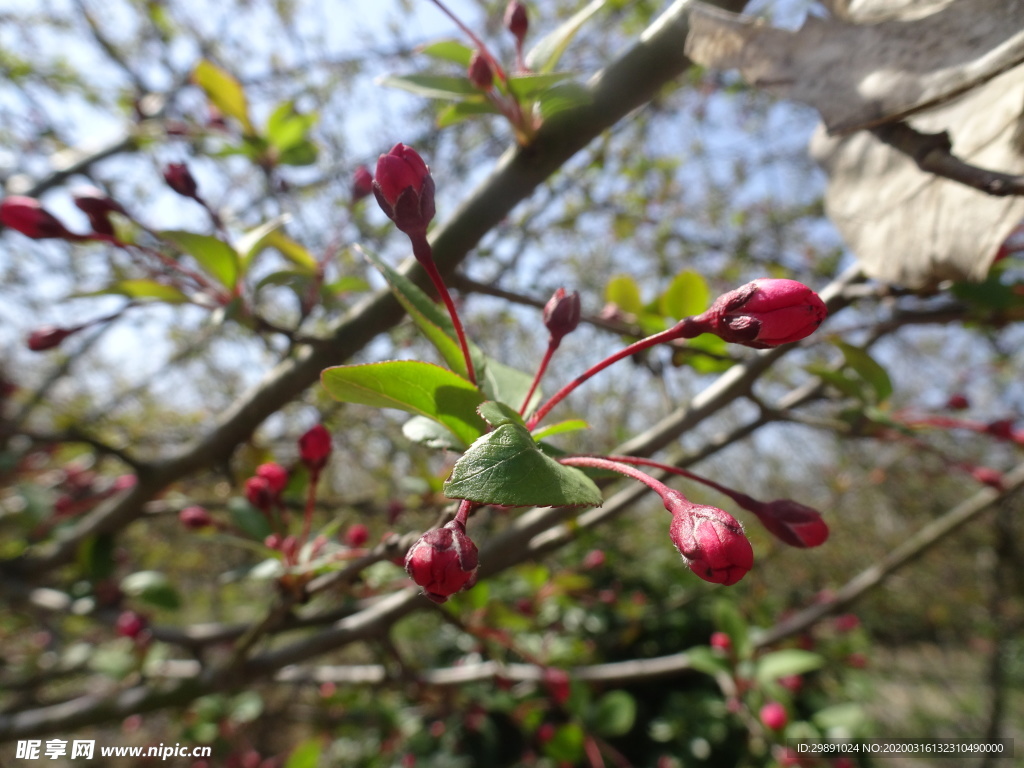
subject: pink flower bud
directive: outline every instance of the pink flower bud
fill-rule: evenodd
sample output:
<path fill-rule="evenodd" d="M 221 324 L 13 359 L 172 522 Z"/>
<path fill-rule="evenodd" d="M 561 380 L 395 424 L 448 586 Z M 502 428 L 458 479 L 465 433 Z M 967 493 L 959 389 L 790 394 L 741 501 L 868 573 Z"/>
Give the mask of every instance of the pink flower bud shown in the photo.
<path fill-rule="evenodd" d="M 9 196 L 0 203 L 0 223 L 33 239 L 65 239 L 74 240 L 79 238 L 70 232 L 56 217 L 43 208 L 39 201 L 33 198 L 22 196 Z"/>
<path fill-rule="evenodd" d="M 728 653 L 732 647 L 732 642 L 730 637 L 726 632 L 717 631 L 712 633 L 709 643 L 711 648 Z"/>
<path fill-rule="evenodd" d="M 859 618 L 856 614 L 846 613 L 835 617 L 833 623 L 836 630 L 843 633 L 849 632 L 854 630 L 861 625 Z"/>
<path fill-rule="evenodd" d="M 738 521 L 723 510 L 714 507 L 692 504 L 679 492 L 670 490 L 665 499 L 667 508 L 673 515 L 670 531 L 670 537 L 691 570 L 699 577 L 709 582 L 731 585 L 739 581 L 753 566 L 753 550 Z"/>
<path fill-rule="evenodd" d="M 115 629 L 118 635 L 135 639 L 146 629 L 148 623 L 144 617 L 136 612 L 128 610 L 121 613 L 116 621 Z"/>
<path fill-rule="evenodd" d="M 976 466 L 970 469 L 971 476 L 980 483 L 987 485 L 998 490 L 1004 490 L 1004 482 L 1002 473 L 992 468 L 981 466 Z"/>
<path fill-rule="evenodd" d="M 29 350 L 37 352 L 46 351 L 57 347 L 68 337 L 80 330 L 80 328 L 62 328 L 54 326 L 44 326 L 31 332 L 27 338 L 26 343 Z"/>
<path fill-rule="evenodd" d="M 567 294 L 564 288 L 559 287 L 554 293 L 545 306 L 543 313 L 543 321 L 551 336 L 551 345 L 557 345 L 568 334 L 575 330 L 579 323 L 581 314 L 581 306 L 579 293 L 575 291 L 571 294 Z"/>
<path fill-rule="evenodd" d="M 604 551 L 599 549 L 593 549 L 584 556 L 582 563 L 583 567 L 588 570 L 601 567 L 606 563 L 606 556 Z"/>
<path fill-rule="evenodd" d="M 354 202 L 364 199 L 373 193 L 373 176 L 369 170 L 365 165 L 359 165 L 355 170 L 353 174 L 351 195 Z"/>
<path fill-rule="evenodd" d="M 352 548 L 359 548 L 366 544 L 369 538 L 369 532 L 367 526 L 357 523 L 349 527 L 345 534 L 345 543 Z"/>
<path fill-rule="evenodd" d="M 179 512 L 179 521 L 186 529 L 195 530 L 214 526 L 214 522 L 208 511 L 204 508 L 200 506 L 191 506 L 183 509 Z"/>
<path fill-rule="evenodd" d="M 95 233 L 111 236 L 115 235 L 115 229 L 109 217 L 112 212 L 127 216 L 125 209 L 117 202 L 104 194 L 98 189 L 91 187 L 86 187 L 74 191 L 73 200 L 76 206 L 86 214 Z"/>
<path fill-rule="evenodd" d="M 332 449 L 330 433 L 322 424 L 318 424 L 301 436 L 298 442 L 301 460 L 313 471 L 320 471 L 325 465 Z"/>
<path fill-rule="evenodd" d="M 778 731 L 783 729 L 788 722 L 788 715 L 784 706 L 778 702 L 769 702 L 762 707 L 759 714 L 759 718 L 766 727 L 772 730 Z"/>
<path fill-rule="evenodd" d="M 754 512 L 767 530 L 776 537 L 790 546 L 801 548 L 811 548 L 823 544 L 829 536 L 829 528 L 818 511 L 792 500 L 784 499 L 749 506 L 750 511 Z"/>
<path fill-rule="evenodd" d="M 494 74 L 490 63 L 486 57 L 478 50 L 473 53 L 468 68 L 468 78 L 473 86 L 482 90 L 487 91 L 493 87 Z"/>
<path fill-rule="evenodd" d="M 569 699 L 571 691 L 569 675 L 565 670 L 551 667 L 546 667 L 543 671 L 543 681 L 552 700 L 559 706 L 564 706 Z"/>
<path fill-rule="evenodd" d="M 423 589 L 426 597 L 438 603 L 443 603 L 453 594 L 470 587 L 475 581 L 478 564 L 478 549 L 466 534 L 464 525 L 454 520 L 441 528 L 428 531 L 410 548 L 405 559 L 405 569 L 415 583 Z"/>
<path fill-rule="evenodd" d="M 418 153 L 411 148 L 399 143 L 388 154 L 379 156 L 373 183 L 373 192 L 381 208 L 400 230 L 408 234 L 424 234 L 435 213 L 434 184 L 428 167 Z"/>
<path fill-rule="evenodd" d="M 708 331 L 731 343 L 737 343 L 756 348 L 768 348 L 801 340 L 811 334 L 827 317 L 827 309 L 816 293 L 803 284 L 793 280 L 761 278 L 718 297 L 707 311 L 692 320 L 696 323 L 706 324 Z"/>
<path fill-rule="evenodd" d="M 510 0 L 506 8 L 503 21 L 506 28 L 515 37 L 517 44 L 521 46 L 528 31 L 529 23 L 527 11 L 523 3 L 518 0 Z"/>
<path fill-rule="evenodd" d="M 967 397 L 961 393 L 957 393 L 950 396 L 945 407 L 950 410 L 965 410 L 970 407 L 970 403 Z"/>
<path fill-rule="evenodd" d="M 256 470 L 255 476 L 266 480 L 268 485 L 268 490 L 275 499 L 282 493 L 287 485 L 289 477 L 287 470 L 279 464 L 273 462 L 269 462 L 259 465 Z"/>
<path fill-rule="evenodd" d="M 244 488 L 247 500 L 255 507 L 265 512 L 270 509 L 275 499 L 275 495 L 271 492 L 269 483 L 265 477 L 254 476 L 247 479 Z"/>
<path fill-rule="evenodd" d="M 165 168 L 163 172 L 163 177 L 170 188 L 178 194 L 186 198 L 196 199 L 198 191 L 197 183 L 185 163 L 170 163 Z"/>

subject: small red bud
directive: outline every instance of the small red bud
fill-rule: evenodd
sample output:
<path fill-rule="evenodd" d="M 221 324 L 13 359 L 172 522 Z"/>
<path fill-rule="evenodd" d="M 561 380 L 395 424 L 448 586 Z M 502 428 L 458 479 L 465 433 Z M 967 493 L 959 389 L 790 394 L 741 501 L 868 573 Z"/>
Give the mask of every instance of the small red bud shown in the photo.
<path fill-rule="evenodd" d="M 570 686 L 570 679 L 568 673 L 564 670 L 558 668 L 546 667 L 543 672 L 543 681 L 551 698 L 557 705 L 562 706 L 566 704 L 570 696 L 571 691 Z"/>
<path fill-rule="evenodd" d="M 345 534 L 345 543 L 352 548 L 359 548 L 366 544 L 369 538 L 369 532 L 367 526 L 357 522 L 349 527 Z"/>
<path fill-rule="evenodd" d="M 506 8 L 504 15 L 504 25 L 509 32 L 515 37 L 517 44 L 521 46 L 528 31 L 529 25 L 528 15 L 525 5 L 518 0 L 510 0 Z"/>
<path fill-rule="evenodd" d="M 353 202 L 361 200 L 373 193 L 373 176 L 369 170 L 365 165 L 359 165 L 355 170 L 353 174 L 351 194 Z"/>
<path fill-rule="evenodd" d="M 298 442 L 301 460 L 313 471 L 320 471 L 325 465 L 332 449 L 330 432 L 321 424 L 317 424 L 301 436 Z"/>
<path fill-rule="evenodd" d="M 265 512 L 269 510 L 275 499 L 275 495 L 271 492 L 269 483 L 265 477 L 254 476 L 247 479 L 245 483 L 245 494 L 248 501 L 255 507 Z"/>
<path fill-rule="evenodd" d="M 957 393 L 950 396 L 945 407 L 950 410 L 965 410 L 970 408 L 970 403 L 968 399 L 964 394 Z"/>
<path fill-rule="evenodd" d="M 859 617 L 855 614 L 847 613 L 835 617 L 833 623 L 836 630 L 843 633 L 849 632 L 859 627 L 860 623 Z"/>
<path fill-rule="evenodd" d="M 86 187 L 73 191 L 73 203 L 86 214 L 95 233 L 111 236 L 115 235 L 115 228 L 109 217 L 112 212 L 127 216 L 125 209 L 117 202 L 94 187 Z"/>
<path fill-rule="evenodd" d="M 726 632 L 717 631 L 712 633 L 709 643 L 711 648 L 723 652 L 728 653 L 732 647 L 732 641 L 730 637 Z"/>
<path fill-rule="evenodd" d="M 490 90 L 493 86 L 494 75 L 493 70 L 487 58 L 478 50 L 473 53 L 468 68 L 468 78 L 472 85 L 478 89 L 486 91 Z"/>
<path fill-rule="evenodd" d="M 264 544 L 268 549 L 276 550 L 280 548 L 282 539 L 280 535 L 276 533 L 272 533 L 265 537 Z"/>
<path fill-rule="evenodd" d="M 800 691 L 804 684 L 804 678 L 800 675 L 789 675 L 778 678 L 778 683 L 784 688 L 792 693 L 796 693 Z"/>
<path fill-rule="evenodd" d="M 405 569 L 414 582 L 422 588 L 426 597 L 438 603 L 444 603 L 451 595 L 474 585 L 478 563 L 478 549 L 466 534 L 464 524 L 454 520 L 441 528 L 428 531 L 409 549 L 405 559 Z"/>
<path fill-rule="evenodd" d="M 978 466 L 971 468 L 970 473 L 973 478 L 979 482 L 999 490 L 1003 490 L 1004 486 L 1004 482 L 1002 473 L 989 467 Z"/>
<path fill-rule="evenodd" d="M 579 323 L 581 314 L 581 306 L 579 294 L 575 291 L 571 294 L 567 294 L 564 288 L 559 287 L 554 293 L 545 306 L 543 314 L 543 321 L 550 334 L 552 345 L 557 345 L 568 334 L 575 330 Z"/>
<path fill-rule="evenodd" d="M 31 332 L 27 338 L 26 343 L 29 350 L 37 352 L 46 351 L 58 347 L 67 338 L 82 329 L 79 328 L 62 328 L 54 326 L 44 326 Z"/>
<path fill-rule="evenodd" d="M 257 467 L 255 474 L 256 477 L 266 479 L 268 490 L 275 499 L 282 493 L 287 485 L 289 477 L 287 470 L 279 464 L 272 462 L 268 462 Z"/>
<path fill-rule="evenodd" d="M 985 425 L 985 432 L 990 435 L 1002 440 L 1012 440 L 1014 432 L 1014 422 L 1010 419 L 1000 419 L 990 422 Z"/>
<path fill-rule="evenodd" d="M 381 208 L 395 223 L 399 230 L 411 235 L 424 233 L 435 214 L 434 183 L 427 165 L 415 150 L 399 143 L 388 153 L 379 157 L 373 184 L 373 192 Z"/>
<path fill-rule="evenodd" d="M 818 511 L 792 500 L 785 499 L 752 505 L 748 508 L 757 515 L 760 521 L 769 532 L 788 545 L 800 548 L 811 548 L 823 544 L 829 536 L 829 528 Z"/>
<path fill-rule="evenodd" d="M 7 197 L 0 203 L 0 224 L 33 239 L 65 239 L 74 240 L 79 238 L 73 234 L 52 214 L 42 207 L 41 203 L 33 198 L 15 195 Z"/>
<path fill-rule="evenodd" d="M 694 323 L 706 325 L 706 330 L 729 342 L 756 348 L 768 348 L 798 341 L 810 335 L 827 317 L 827 309 L 818 295 L 808 287 L 794 280 L 761 278 L 718 297 L 707 311 L 693 319 Z"/>
<path fill-rule="evenodd" d="M 196 530 L 214 526 L 214 522 L 208 511 L 204 508 L 200 506 L 191 506 L 183 509 L 179 512 L 179 521 L 185 527 L 191 530 Z"/>
<path fill-rule="evenodd" d="M 115 629 L 118 635 L 135 639 L 146 629 L 148 623 L 144 617 L 136 612 L 128 610 L 121 613 L 116 622 Z"/>
<path fill-rule="evenodd" d="M 778 731 L 783 729 L 788 722 L 788 715 L 784 706 L 778 702 L 769 702 L 762 707 L 759 714 L 759 718 L 766 727 L 772 730 Z"/>
<path fill-rule="evenodd" d="M 582 564 L 584 568 L 589 570 L 603 566 L 606 561 L 606 556 L 604 551 L 599 549 L 594 549 L 587 553 L 583 559 Z"/>
<path fill-rule="evenodd" d="M 186 198 L 196 199 L 198 191 L 197 183 L 185 163 L 170 163 L 165 168 L 163 172 L 163 177 L 170 188 L 178 194 Z"/>

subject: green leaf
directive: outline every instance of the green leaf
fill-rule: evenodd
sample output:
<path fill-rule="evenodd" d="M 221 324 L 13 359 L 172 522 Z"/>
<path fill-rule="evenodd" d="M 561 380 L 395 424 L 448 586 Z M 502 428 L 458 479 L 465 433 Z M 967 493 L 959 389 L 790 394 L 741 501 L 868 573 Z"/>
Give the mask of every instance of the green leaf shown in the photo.
<path fill-rule="evenodd" d="M 572 76 L 572 73 L 564 72 L 541 74 L 534 73 L 510 77 L 508 89 L 518 98 L 522 100 L 528 100 L 537 97 Z"/>
<path fill-rule="evenodd" d="M 468 118 L 484 114 L 500 114 L 499 109 L 490 102 L 482 102 L 460 101 L 447 106 L 439 112 L 435 122 L 438 128 L 445 128 L 459 123 Z"/>
<path fill-rule="evenodd" d="M 315 737 L 301 743 L 293 750 L 283 768 L 317 768 L 324 744 L 323 739 Z"/>
<path fill-rule="evenodd" d="M 397 88 L 426 98 L 455 101 L 469 100 L 483 103 L 487 100 L 482 91 L 475 87 L 465 76 L 459 77 L 439 75 L 422 74 L 418 75 L 394 76 L 386 76 L 377 81 L 380 85 Z"/>
<path fill-rule="evenodd" d="M 92 292 L 83 295 L 121 295 L 129 297 L 137 301 L 149 300 L 175 304 L 185 303 L 189 301 L 188 296 L 175 287 L 150 279 L 139 278 L 119 281 L 99 291 Z"/>
<path fill-rule="evenodd" d="M 435 346 L 442 358 L 453 371 L 464 377 L 467 375 L 465 361 L 450 318 L 447 313 L 431 300 L 418 286 L 373 253 L 360 248 L 359 251 L 378 269 L 389 284 L 394 295 L 426 338 Z"/>
<path fill-rule="evenodd" d="M 302 141 L 281 152 L 277 159 L 279 164 L 299 167 L 312 165 L 316 162 L 319 152 L 318 147 L 310 139 L 303 139 Z"/>
<path fill-rule="evenodd" d="M 524 426 L 525 422 L 518 412 L 503 403 L 492 401 L 486 401 L 479 406 L 477 411 L 491 427 L 497 427 L 506 424 L 512 424 Z"/>
<path fill-rule="evenodd" d="M 824 658 L 816 653 L 800 649 L 786 649 L 766 654 L 757 660 L 756 677 L 760 682 L 765 683 L 784 677 L 794 675 L 800 675 L 820 668 L 824 663 Z"/>
<path fill-rule="evenodd" d="M 325 290 L 332 294 L 357 293 L 369 291 L 371 286 L 364 278 L 348 275 L 341 277 L 337 280 L 330 283 L 325 286 Z"/>
<path fill-rule="evenodd" d="M 726 673 L 731 670 L 727 660 L 713 651 L 709 646 L 694 646 L 686 651 L 686 655 L 692 669 L 714 676 L 720 673 Z"/>
<path fill-rule="evenodd" d="M 426 45 L 419 49 L 419 53 L 441 60 L 452 62 L 465 68 L 469 66 L 474 49 L 458 41 L 452 40 L 445 40 Z"/>
<path fill-rule="evenodd" d="M 706 282 L 700 274 L 694 271 L 686 270 L 677 275 L 663 294 L 659 297 L 658 308 L 662 315 L 677 320 L 699 314 L 707 308 L 710 302 L 710 291 Z"/>
<path fill-rule="evenodd" d="M 180 607 L 181 603 L 179 595 L 167 576 L 161 572 L 153 571 L 140 571 L 128 575 L 121 580 L 120 588 L 125 594 L 136 598 L 142 601 L 161 608 L 176 609 Z"/>
<path fill-rule="evenodd" d="M 491 358 L 485 356 L 471 344 L 471 352 L 476 367 L 482 370 L 482 374 L 478 374 L 481 389 L 488 398 L 518 408 L 522 405 L 533 379 L 531 375 Z M 527 413 L 538 405 L 542 397 L 542 390 L 538 387 L 526 408 Z"/>
<path fill-rule="evenodd" d="M 624 312 L 637 315 L 643 311 L 643 303 L 638 285 L 632 277 L 624 274 L 613 276 L 605 288 L 605 300 L 610 303 L 614 303 L 618 308 Z"/>
<path fill-rule="evenodd" d="M 852 379 L 845 371 L 837 371 L 820 364 L 810 364 L 804 367 L 807 372 L 819 377 L 825 383 L 829 384 L 848 397 L 864 401 L 867 400 L 864 390 L 865 381 Z"/>
<path fill-rule="evenodd" d="M 286 235 L 280 228 L 290 220 L 288 216 L 280 216 L 248 232 L 238 240 L 237 249 L 242 258 L 243 271 L 247 271 L 250 265 L 259 254 L 268 249 L 275 249 L 286 259 L 310 275 L 315 274 L 318 262 L 306 248 Z"/>
<path fill-rule="evenodd" d="M 712 610 L 714 625 L 729 636 L 734 650 L 738 658 L 746 658 L 750 653 L 751 649 L 748 625 L 735 603 L 728 599 L 718 599 L 715 603 Z"/>
<path fill-rule="evenodd" d="M 540 450 L 525 427 L 509 421 L 477 439 L 457 462 L 444 486 L 444 492 L 448 497 L 466 499 L 480 503 L 513 506 L 596 506 L 602 503 L 601 492 L 587 476 L 574 468 L 563 466 Z"/>
<path fill-rule="evenodd" d="M 230 518 L 234 526 L 256 541 L 262 542 L 272 531 L 266 516 L 249 503 L 246 499 L 239 497 L 233 497 L 229 501 L 227 506 Z"/>
<path fill-rule="evenodd" d="M 243 88 L 237 79 L 208 60 L 203 59 L 197 65 L 192 74 L 192 81 L 204 91 L 209 99 L 223 114 L 239 121 L 247 134 L 255 134 L 248 113 L 247 99 Z"/>
<path fill-rule="evenodd" d="M 237 253 L 231 246 L 216 237 L 179 230 L 168 230 L 157 233 L 163 238 L 194 258 L 206 272 L 228 289 L 234 289 L 239 273 L 239 262 Z"/>
<path fill-rule="evenodd" d="M 633 696 L 624 690 L 614 690 L 604 695 L 596 702 L 593 720 L 593 726 L 599 735 L 610 738 L 623 736 L 632 730 L 636 715 L 636 702 Z"/>
<path fill-rule="evenodd" d="M 865 349 L 853 346 L 841 341 L 835 341 L 836 345 L 842 351 L 847 365 L 862 379 L 870 386 L 874 394 L 874 402 L 881 403 L 887 400 L 893 392 L 893 387 L 889 376 L 885 369 L 871 357 Z"/>
<path fill-rule="evenodd" d="M 306 141 L 309 130 L 316 124 L 318 117 L 315 113 L 304 114 L 297 112 L 293 100 L 281 102 L 268 119 L 266 130 L 266 136 L 272 146 L 276 147 L 282 153 L 297 146 Z"/>
<path fill-rule="evenodd" d="M 109 578 L 114 573 L 116 566 L 114 558 L 115 538 L 112 534 L 103 533 L 84 539 L 77 551 L 77 561 L 84 575 L 92 581 L 97 581 Z"/>
<path fill-rule="evenodd" d="M 607 0 L 593 0 L 591 2 L 542 39 L 528 52 L 525 63 L 530 70 L 541 72 L 551 72 L 573 38 L 587 21 L 606 4 Z"/>
<path fill-rule="evenodd" d="M 456 438 L 444 425 L 426 417 L 417 415 L 412 417 L 403 424 L 402 429 L 403 435 L 408 439 L 416 443 L 435 449 L 454 450 L 461 451 L 465 449 L 466 443 Z"/>
<path fill-rule="evenodd" d="M 546 120 L 561 112 L 576 108 L 590 103 L 592 96 L 589 90 L 581 84 L 573 82 L 557 85 L 538 94 L 537 101 L 542 119 Z"/>
<path fill-rule="evenodd" d="M 540 441 L 555 435 L 567 433 L 580 430 L 589 429 L 589 425 L 586 421 L 578 419 L 572 419 L 553 424 L 547 425 L 537 429 L 532 433 L 535 441 Z"/>
<path fill-rule="evenodd" d="M 815 725 L 825 731 L 827 737 L 838 738 L 848 738 L 859 732 L 869 722 L 861 705 L 854 703 L 844 703 L 831 706 L 817 711 L 811 718 Z"/>
<path fill-rule="evenodd" d="M 584 732 L 579 724 L 571 722 L 558 727 L 552 738 L 543 745 L 545 755 L 559 762 L 574 765 L 581 761 L 584 757 Z"/>
<path fill-rule="evenodd" d="M 444 424 L 456 437 L 468 444 L 478 437 L 486 426 L 475 410 L 484 400 L 483 394 L 467 380 L 452 372 L 433 364 L 420 361 L 391 361 L 387 362 L 327 368 L 321 375 L 322 384 L 331 396 L 340 401 L 386 408 L 393 408 L 425 416 Z"/>

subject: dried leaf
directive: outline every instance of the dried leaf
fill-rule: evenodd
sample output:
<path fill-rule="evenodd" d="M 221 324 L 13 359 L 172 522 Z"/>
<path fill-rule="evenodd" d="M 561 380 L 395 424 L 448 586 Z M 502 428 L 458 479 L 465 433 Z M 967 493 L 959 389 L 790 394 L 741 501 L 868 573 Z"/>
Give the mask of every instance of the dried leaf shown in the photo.
<path fill-rule="evenodd" d="M 922 172 L 911 158 L 886 145 L 865 131 L 845 138 L 828 138 L 820 128 L 811 143 L 811 153 L 825 168 L 831 178 L 826 195 L 826 211 L 871 278 L 912 288 L 928 288 L 943 280 L 984 280 L 1000 246 L 1024 217 L 1024 197 L 995 197 L 959 183 Z M 1024 159 L 1019 142 L 1024 101 L 1024 66 L 1006 73 L 955 101 L 906 121 L 924 134 L 948 130 L 953 142 L 952 153 L 967 163 L 1006 173 L 1024 173 Z"/>
<path fill-rule="evenodd" d="M 748 83 L 811 105 L 819 111 L 831 133 L 845 133 L 901 119 L 965 93 L 1024 61 L 1024 0 L 959 0 L 943 3 L 902 3 L 903 14 L 874 23 L 853 23 L 843 18 L 808 18 L 803 27 L 795 32 L 774 28 L 754 19 L 694 3 L 685 53 L 697 63 L 714 68 L 739 68 Z M 881 3 L 834 0 L 833 7 L 852 19 L 877 18 Z"/>

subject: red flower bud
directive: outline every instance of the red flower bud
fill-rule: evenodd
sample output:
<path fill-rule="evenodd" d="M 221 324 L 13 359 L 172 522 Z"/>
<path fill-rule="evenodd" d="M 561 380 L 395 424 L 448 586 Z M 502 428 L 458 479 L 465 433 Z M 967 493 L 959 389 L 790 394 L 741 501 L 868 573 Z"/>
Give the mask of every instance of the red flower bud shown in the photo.
<path fill-rule="evenodd" d="M 373 177 L 368 168 L 364 165 L 359 165 L 355 170 L 353 174 L 351 195 L 353 202 L 359 201 L 373 193 Z"/>
<path fill-rule="evenodd" d="M 823 544 L 829 536 L 829 528 L 818 511 L 792 500 L 784 499 L 750 506 L 749 509 L 757 515 L 760 521 L 769 532 L 788 545 L 801 548 L 811 548 Z"/>
<path fill-rule="evenodd" d="M 709 582 L 731 585 L 739 581 L 753 566 L 753 550 L 738 521 L 723 510 L 714 507 L 692 504 L 679 492 L 670 490 L 665 499 L 666 507 L 673 515 L 670 531 L 670 537 L 691 570 L 699 577 Z"/>
<path fill-rule="evenodd" d="M 434 184 L 427 165 L 415 150 L 399 143 L 388 154 L 379 156 L 373 183 L 373 192 L 381 208 L 400 230 L 408 234 L 424 234 L 435 213 Z"/>
<path fill-rule="evenodd" d="M 728 653 L 732 647 L 732 642 L 730 637 L 726 632 L 717 631 L 712 633 L 709 643 L 711 648 Z"/>
<path fill-rule="evenodd" d="M 846 613 L 835 617 L 833 623 L 836 630 L 843 633 L 849 632 L 854 630 L 861 625 L 859 618 L 856 614 Z"/>
<path fill-rule="evenodd" d="M 468 68 L 468 78 L 473 86 L 482 90 L 487 91 L 493 87 L 494 74 L 492 68 L 488 59 L 477 49 L 472 56 Z"/>
<path fill-rule="evenodd" d="M 64 239 L 75 240 L 79 238 L 68 230 L 55 216 L 44 209 L 38 200 L 23 196 L 9 196 L 0 203 L 0 223 L 33 239 Z"/>
<path fill-rule="evenodd" d="M 245 494 L 248 501 L 256 508 L 265 511 L 269 510 L 275 499 L 275 495 L 271 492 L 269 483 L 265 477 L 254 476 L 247 479 L 245 483 Z"/>
<path fill-rule="evenodd" d="M 503 21 L 504 25 L 515 38 L 518 45 L 522 45 L 524 39 L 528 31 L 529 23 L 527 11 L 523 3 L 518 0 L 510 0 L 506 8 Z"/>
<path fill-rule="evenodd" d="M 546 667 L 543 671 L 543 681 L 551 698 L 557 705 L 562 706 L 566 704 L 570 696 L 570 679 L 568 673 L 562 669 L 550 667 Z"/>
<path fill-rule="evenodd" d="M 287 485 L 289 476 L 287 470 L 279 464 L 272 462 L 268 462 L 257 467 L 255 474 L 256 477 L 262 478 L 267 481 L 269 491 L 275 499 L 280 496 Z"/>
<path fill-rule="evenodd" d="M 692 321 L 707 325 L 707 330 L 728 342 L 737 343 L 756 348 L 768 348 L 801 340 L 811 334 L 824 321 L 828 310 L 816 293 L 803 284 L 793 280 L 761 278 L 718 297 L 709 309 Z"/>
<path fill-rule="evenodd" d="M 584 568 L 589 570 L 603 566 L 606 561 L 606 556 L 604 551 L 599 549 L 595 549 L 588 552 L 583 559 L 582 564 Z"/>
<path fill-rule="evenodd" d="M 214 522 L 208 511 L 204 508 L 200 506 L 191 506 L 183 509 L 179 512 L 179 522 L 185 527 L 192 530 L 196 530 L 214 526 Z"/>
<path fill-rule="evenodd" d="M 784 706 L 778 702 L 769 702 L 762 707 L 759 714 L 760 721 L 768 728 L 775 731 L 782 730 L 788 722 L 788 715 Z"/>
<path fill-rule="evenodd" d="M 975 480 L 998 490 L 1004 490 L 1003 474 L 998 471 L 989 467 L 977 466 L 970 469 L 970 473 Z"/>
<path fill-rule="evenodd" d="M 367 526 L 357 523 L 349 527 L 345 534 L 345 543 L 352 548 L 359 548 L 366 544 L 369 538 L 369 532 Z"/>
<path fill-rule="evenodd" d="M 146 629 L 148 623 L 144 617 L 136 612 L 128 610 L 121 613 L 116 621 L 115 629 L 118 635 L 135 639 Z"/>
<path fill-rule="evenodd" d="M 325 465 L 332 449 L 330 433 L 322 424 L 318 424 L 301 436 L 298 442 L 301 460 L 314 472 L 322 469 Z"/>
<path fill-rule="evenodd" d="M 466 534 L 464 525 L 454 520 L 441 528 L 428 531 L 410 548 L 405 559 L 405 569 L 416 584 L 423 588 L 426 597 L 438 603 L 443 603 L 453 594 L 472 586 L 475 581 L 478 564 L 478 549 Z"/>
<path fill-rule="evenodd" d="M 579 323 L 581 312 L 581 306 L 579 294 L 575 291 L 571 294 L 567 294 L 564 288 L 559 287 L 554 293 L 545 306 L 543 313 L 543 321 L 551 336 L 551 345 L 557 345 L 568 334 L 575 330 Z"/>
<path fill-rule="evenodd" d="M 198 192 L 197 184 L 185 163 L 170 163 L 165 168 L 163 172 L 163 176 L 166 182 L 171 189 L 180 195 L 189 198 L 196 199 Z"/>
<path fill-rule="evenodd" d="M 1009 419 L 1000 419 L 990 422 L 985 425 L 985 432 L 990 435 L 1002 440 L 1012 440 L 1014 432 L 1014 422 Z"/>
<path fill-rule="evenodd" d="M 73 200 L 76 206 L 86 214 L 95 233 L 113 236 L 115 233 L 115 229 L 109 217 L 112 212 L 127 216 L 125 209 L 113 199 L 105 195 L 98 189 L 91 187 L 86 187 L 74 191 Z"/>
<path fill-rule="evenodd" d="M 965 410 L 970 407 L 970 403 L 968 399 L 964 394 L 957 393 L 950 396 L 945 407 L 950 410 Z"/>
<path fill-rule="evenodd" d="M 80 328 L 62 328 L 54 326 L 44 326 L 31 332 L 26 341 L 28 349 L 38 352 L 45 351 L 58 347 L 65 339 L 80 330 Z"/>

